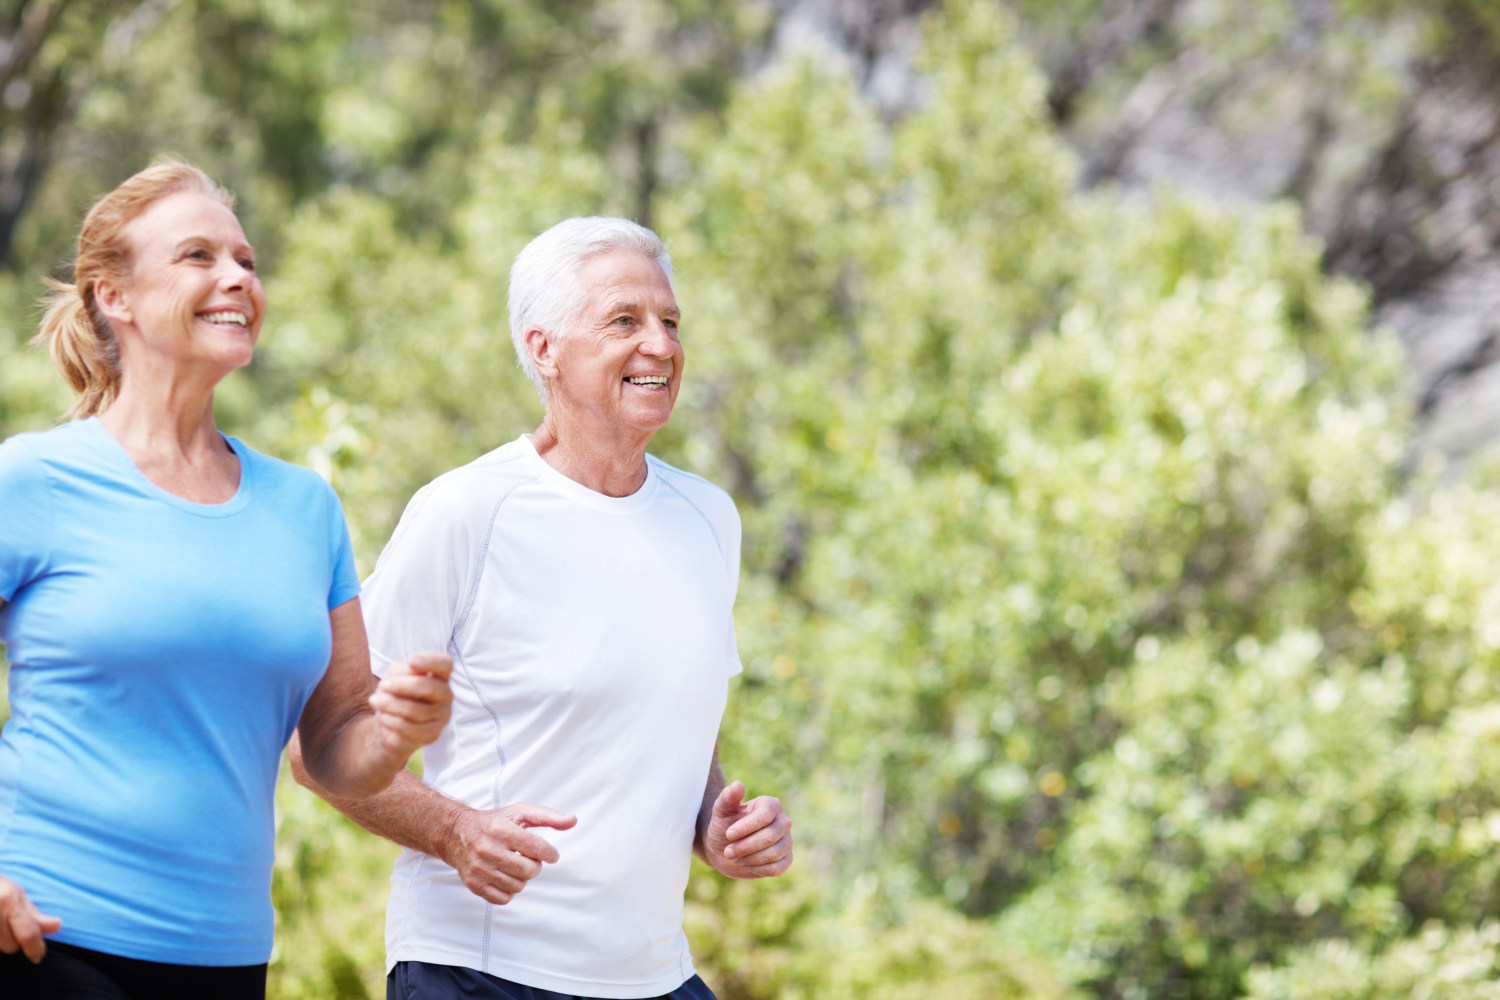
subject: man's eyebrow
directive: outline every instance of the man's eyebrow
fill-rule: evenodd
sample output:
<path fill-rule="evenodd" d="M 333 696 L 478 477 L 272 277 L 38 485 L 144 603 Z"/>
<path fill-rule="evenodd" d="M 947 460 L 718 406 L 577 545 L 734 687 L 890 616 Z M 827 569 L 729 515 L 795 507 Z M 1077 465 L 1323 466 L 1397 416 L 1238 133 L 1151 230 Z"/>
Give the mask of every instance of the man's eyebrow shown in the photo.
<path fill-rule="evenodd" d="M 610 314 L 624 312 L 642 313 L 650 311 L 645 305 L 633 300 L 616 300 L 609 303 L 605 310 Z M 681 315 L 678 306 L 672 305 L 661 311 L 673 315 Z"/>

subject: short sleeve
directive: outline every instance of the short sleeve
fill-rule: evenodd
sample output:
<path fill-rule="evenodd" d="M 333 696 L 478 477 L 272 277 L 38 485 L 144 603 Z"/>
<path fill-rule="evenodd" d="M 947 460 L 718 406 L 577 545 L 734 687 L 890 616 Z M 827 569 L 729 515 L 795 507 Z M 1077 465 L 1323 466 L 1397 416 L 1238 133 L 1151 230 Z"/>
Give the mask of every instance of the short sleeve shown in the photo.
<path fill-rule="evenodd" d="M 23 442 L 14 438 L 0 445 L 0 599 L 11 601 L 16 592 L 45 573 L 52 546 L 55 516 L 45 470 L 41 462 Z"/>
<path fill-rule="evenodd" d="M 727 662 L 728 666 L 727 675 L 731 677 L 739 674 L 744 670 L 737 650 L 737 642 L 733 618 L 731 614 L 728 630 Z"/>
<path fill-rule="evenodd" d="M 332 498 L 332 519 L 333 523 L 330 534 L 336 541 L 333 570 L 327 607 L 330 611 L 359 595 L 361 590 L 348 527 L 340 505 L 335 494 Z"/>
<path fill-rule="evenodd" d="M 737 648 L 737 641 L 732 611 L 738 588 L 740 564 L 742 528 L 738 512 L 731 499 L 726 496 L 728 510 L 725 518 L 724 529 L 724 557 L 731 588 L 731 613 L 728 628 L 727 674 L 731 677 L 741 673 L 743 669 Z"/>
<path fill-rule="evenodd" d="M 373 671 L 382 677 L 388 664 L 406 659 L 418 652 L 448 652 L 463 603 L 467 597 L 478 548 L 483 546 L 486 534 L 469 509 L 464 491 L 440 480 L 423 488 L 413 497 L 370 577 L 365 582 L 362 601 Z"/>

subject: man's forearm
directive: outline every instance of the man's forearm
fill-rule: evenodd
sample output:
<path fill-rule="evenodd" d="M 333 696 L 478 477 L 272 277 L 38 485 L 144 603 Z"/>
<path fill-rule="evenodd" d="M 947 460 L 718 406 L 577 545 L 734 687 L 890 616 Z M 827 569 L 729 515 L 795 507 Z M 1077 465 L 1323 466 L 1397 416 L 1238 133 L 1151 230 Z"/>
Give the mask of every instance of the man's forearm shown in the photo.
<path fill-rule="evenodd" d="M 368 798 L 353 800 L 331 795 L 317 784 L 305 770 L 299 739 L 295 735 L 289 748 L 293 774 L 298 782 L 318 794 L 363 828 L 408 848 L 447 861 L 448 838 L 454 828 L 458 814 L 468 808 L 427 785 L 404 767 L 399 771 L 386 790 Z"/>
<path fill-rule="evenodd" d="M 704 793 L 696 823 L 693 850 L 701 859 L 708 861 L 704 851 L 704 839 L 713 811 L 714 804 L 726 785 L 726 781 L 720 759 L 718 742 L 716 740 Z"/>

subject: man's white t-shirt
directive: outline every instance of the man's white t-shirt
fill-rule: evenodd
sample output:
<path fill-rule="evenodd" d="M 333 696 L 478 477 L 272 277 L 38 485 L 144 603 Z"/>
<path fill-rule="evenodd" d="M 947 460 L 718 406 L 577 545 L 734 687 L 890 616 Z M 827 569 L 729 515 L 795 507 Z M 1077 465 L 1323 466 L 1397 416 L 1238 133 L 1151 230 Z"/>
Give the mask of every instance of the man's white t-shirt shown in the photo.
<path fill-rule="evenodd" d="M 695 972 L 680 922 L 695 830 L 730 677 L 740 670 L 731 619 L 739 568 L 740 522 L 731 498 L 714 485 L 648 456 L 648 479 L 634 495 L 615 499 L 594 492 L 551 469 L 525 436 L 433 481 L 414 496 L 362 593 L 375 672 L 423 650 L 447 650 L 454 657 L 452 722 L 424 753 L 425 782 L 471 807 L 488 810 L 524 800 L 578 816 L 572 831 L 536 830 L 561 853 L 506 906 L 496 906 L 471 893 L 443 861 L 408 849 L 395 862 L 387 921 L 387 967 L 409 960 L 466 967 L 533 987 L 600 998 L 652 998 L 674 990 Z"/>

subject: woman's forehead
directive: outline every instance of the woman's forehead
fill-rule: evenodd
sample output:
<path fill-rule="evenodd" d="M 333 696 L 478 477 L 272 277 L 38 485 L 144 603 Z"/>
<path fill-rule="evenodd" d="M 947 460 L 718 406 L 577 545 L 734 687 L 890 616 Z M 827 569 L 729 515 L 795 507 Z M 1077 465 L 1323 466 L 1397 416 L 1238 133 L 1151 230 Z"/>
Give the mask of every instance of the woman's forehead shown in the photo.
<path fill-rule="evenodd" d="M 217 243 L 250 247 L 239 222 L 232 210 L 215 199 L 201 192 L 186 191 L 175 193 L 159 200 L 125 227 L 136 250 L 154 249 L 167 252 L 184 242 L 199 239 Z"/>

